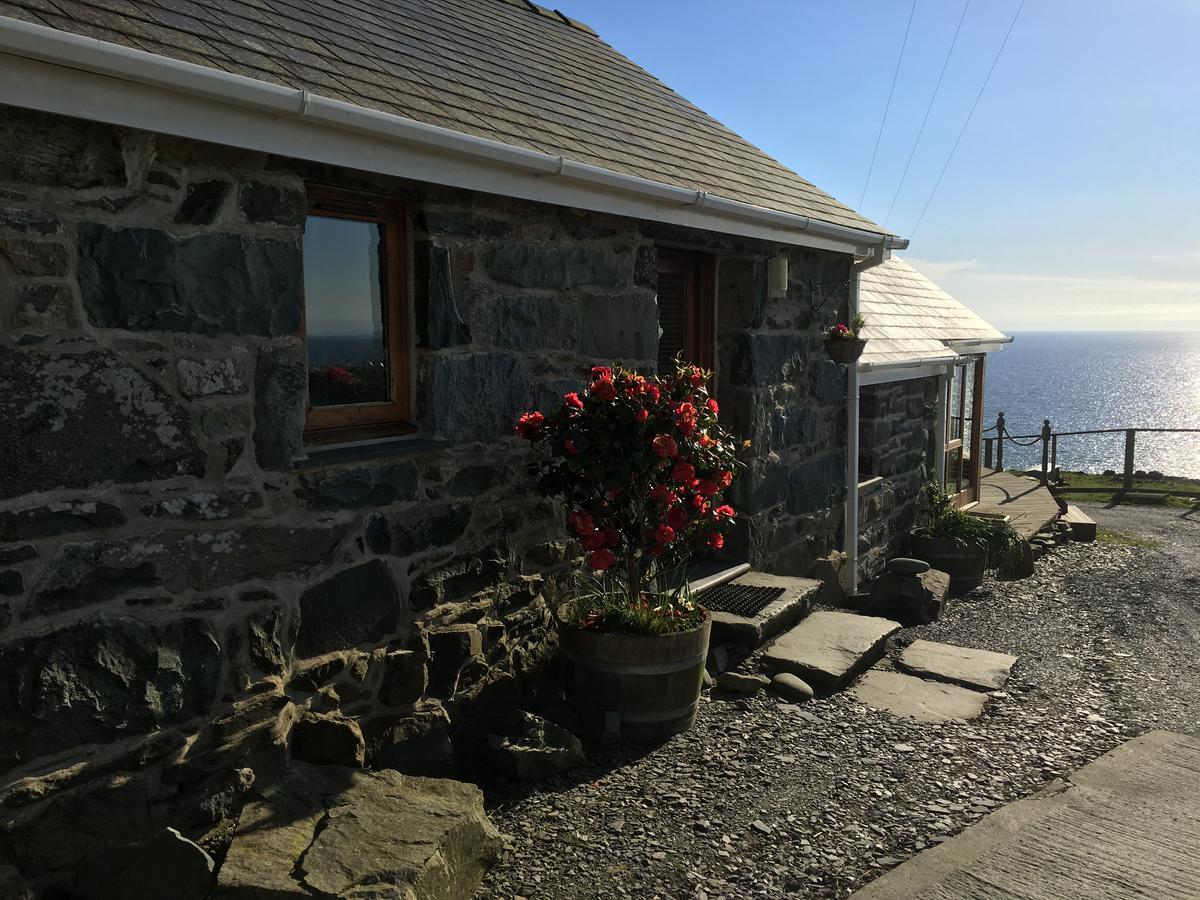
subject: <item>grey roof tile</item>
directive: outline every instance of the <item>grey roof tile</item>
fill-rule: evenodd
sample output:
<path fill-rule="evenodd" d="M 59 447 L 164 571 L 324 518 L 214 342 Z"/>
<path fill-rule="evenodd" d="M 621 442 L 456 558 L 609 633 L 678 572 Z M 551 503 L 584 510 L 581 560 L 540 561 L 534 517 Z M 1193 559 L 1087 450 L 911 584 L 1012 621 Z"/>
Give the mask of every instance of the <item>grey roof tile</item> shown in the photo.
<path fill-rule="evenodd" d="M 636 175 L 753 204 L 881 233 L 886 233 L 729 130 L 568 17 L 514 0 L 0 0 L 3 14 L 193 62 L 339 98 L 371 108 Z"/>
<path fill-rule="evenodd" d="M 1005 336 L 899 257 L 893 256 L 882 264 L 863 272 L 860 278 L 860 310 L 867 322 L 862 333 L 868 340 L 860 363 L 900 362 L 922 359 L 954 359 L 957 354 L 944 342 L 959 340 L 1004 340 Z"/>

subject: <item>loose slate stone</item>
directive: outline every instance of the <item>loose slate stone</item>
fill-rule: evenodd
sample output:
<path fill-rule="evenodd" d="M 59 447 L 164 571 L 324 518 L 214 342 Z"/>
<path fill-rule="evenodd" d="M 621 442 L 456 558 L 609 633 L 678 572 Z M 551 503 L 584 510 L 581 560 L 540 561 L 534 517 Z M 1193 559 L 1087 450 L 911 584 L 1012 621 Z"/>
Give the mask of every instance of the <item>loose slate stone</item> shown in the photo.
<path fill-rule="evenodd" d="M 159 386 L 111 352 L 93 351 L 71 356 L 30 356 L 8 348 L 0 348 L 0 382 L 8 388 L 0 394 L 0 445 L 6 449 L 7 464 L 0 468 L 0 499 L 58 487 L 79 488 L 107 481 L 128 482 L 204 474 L 204 455 L 191 431 L 190 416 Z"/>
<path fill-rule="evenodd" d="M 447 780 L 419 778 L 390 771 L 371 773 L 337 767 L 311 767 L 300 764 L 287 777 L 265 788 L 256 783 L 243 812 L 218 878 L 216 896 L 326 897 L 377 896 L 398 897 L 472 897 L 485 871 L 501 850 L 502 840 L 483 812 L 483 795 L 475 786 Z"/>
<path fill-rule="evenodd" d="M 714 686 L 716 690 L 740 696 L 750 696 L 756 694 L 770 682 L 766 676 L 755 674 L 746 674 L 734 672 L 723 672 L 715 678 Z"/>
<path fill-rule="evenodd" d="M 969 721 L 982 713 L 987 695 L 958 686 L 929 681 L 895 672 L 874 670 L 867 673 L 851 690 L 856 698 L 871 707 L 886 710 L 899 717 L 911 718 L 920 722 Z"/>
<path fill-rule="evenodd" d="M 877 660 L 882 653 L 887 638 L 900 629 L 899 623 L 890 620 L 844 613 L 820 611 L 812 614 L 797 626 L 783 635 L 766 650 L 765 660 L 779 670 L 791 672 L 801 677 L 817 691 L 826 693 L 835 691 Z"/>
<path fill-rule="evenodd" d="M 1001 653 L 967 648 L 921 640 L 916 640 L 906 648 L 898 662 L 899 666 L 912 674 L 986 691 L 1001 689 L 1011 674 L 1012 667 L 1017 661 L 1017 657 Z"/>
<path fill-rule="evenodd" d="M 300 254 L 296 243 L 248 235 L 208 234 L 179 238 L 157 229 L 119 228 L 84 222 L 77 227 L 80 291 L 89 320 L 95 327 L 140 331 L 161 331 L 279 337 L 299 333 L 302 291 Z"/>

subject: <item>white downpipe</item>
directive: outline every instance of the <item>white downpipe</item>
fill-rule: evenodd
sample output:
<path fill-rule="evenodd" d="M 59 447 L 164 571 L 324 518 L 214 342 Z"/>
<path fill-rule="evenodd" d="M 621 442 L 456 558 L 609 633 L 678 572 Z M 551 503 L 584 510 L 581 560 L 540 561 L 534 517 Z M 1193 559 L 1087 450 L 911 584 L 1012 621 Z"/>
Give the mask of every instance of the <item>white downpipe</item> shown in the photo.
<path fill-rule="evenodd" d="M 737 201 L 479 137 L 314 94 L 31 23 L 0 16 L 0 53 L 169 92 L 218 102 L 251 111 L 262 117 L 261 127 L 269 131 L 281 120 L 303 120 L 348 133 L 395 142 L 439 154 L 454 154 L 481 164 L 569 181 L 600 191 L 637 197 L 667 207 L 701 207 L 719 218 L 742 223 L 757 223 L 791 233 L 856 244 L 861 248 L 902 249 L 909 245 L 906 239 L 823 221 Z M 89 118 L 85 97 L 68 114 Z"/>
<path fill-rule="evenodd" d="M 934 478 L 940 490 L 944 486 L 945 482 L 946 440 L 947 442 L 948 418 L 947 389 L 949 385 L 950 373 L 939 374 L 937 389 L 936 414 L 936 441 L 934 449 Z"/>
<path fill-rule="evenodd" d="M 857 363 L 847 365 L 847 447 L 845 463 L 845 475 L 846 491 L 844 508 L 845 560 L 846 577 L 844 586 L 848 594 L 853 595 L 858 592 L 858 554 L 859 520 L 858 465 L 860 442 L 860 375 Z M 880 247 L 874 254 L 852 265 L 849 296 L 849 314 L 851 318 L 858 313 L 860 306 L 860 276 L 862 272 L 879 265 L 891 256 L 890 250 Z"/>

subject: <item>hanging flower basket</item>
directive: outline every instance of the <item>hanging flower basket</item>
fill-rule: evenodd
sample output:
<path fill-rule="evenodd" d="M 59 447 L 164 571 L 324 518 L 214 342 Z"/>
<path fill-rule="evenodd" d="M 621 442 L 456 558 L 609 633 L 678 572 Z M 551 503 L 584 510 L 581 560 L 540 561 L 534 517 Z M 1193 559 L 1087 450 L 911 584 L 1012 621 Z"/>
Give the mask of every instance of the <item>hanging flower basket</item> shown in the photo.
<path fill-rule="evenodd" d="M 827 337 L 824 342 L 826 352 L 830 359 L 841 364 L 853 364 L 863 355 L 867 341 L 861 338 Z"/>

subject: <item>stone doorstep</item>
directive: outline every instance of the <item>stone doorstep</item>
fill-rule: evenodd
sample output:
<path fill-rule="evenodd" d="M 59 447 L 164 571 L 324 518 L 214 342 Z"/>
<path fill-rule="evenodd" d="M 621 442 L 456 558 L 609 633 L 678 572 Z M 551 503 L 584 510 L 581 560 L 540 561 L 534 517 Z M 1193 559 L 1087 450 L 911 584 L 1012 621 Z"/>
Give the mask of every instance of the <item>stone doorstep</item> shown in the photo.
<path fill-rule="evenodd" d="M 1006 654 L 951 645 L 922 640 L 916 640 L 905 649 L 898 660 L 898 666 L 908 673 L 927 679 L 932 679 L 982 691 L 1000 690 L 1010 676 L 1013 665 L 1018 661 L 1016 657 Z"/>
<path fill-rule="evenodd" d="M 786 592 L 753 617 L 747 617 L 728 612 L 712 611 L 712 627 L 711 644 L 741 644 L 753 650 L 799 622 L 811 608 L 822 583 L 814 579 L 780 576 L 757 572 L 749 572 L 733 580 L 732 584 L 749 586 L 782 587 Z M 703 592 L 698 598 L 703 604 Z"/>
<path fill-rule="evenodd" d="M 887 711 L 893 715 L 912 719 L 919 722 L 938 723 L 955 721 L 964 722 L 981 715 L 987 699 L 987 694 L 954 685 L 930 681 L 906 674 L 875 669 L 866 673 L 851 690 L 857 699 L 869 706 Z"/>
<path fill-rule="evenodd" d="M 782 635 L 765 651 L 764 660 L 776 670 L 796 674 L 812 686 L 817 695 L 825 695 L 836 692 L 882 657 L 888 638 L 901 629 L 900 623 L 887 619 L 840 612 L 819 611 L 811 614 L 798 625 Z"/>

